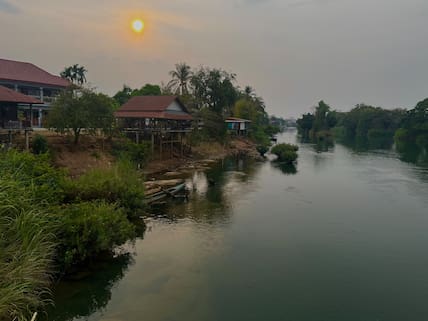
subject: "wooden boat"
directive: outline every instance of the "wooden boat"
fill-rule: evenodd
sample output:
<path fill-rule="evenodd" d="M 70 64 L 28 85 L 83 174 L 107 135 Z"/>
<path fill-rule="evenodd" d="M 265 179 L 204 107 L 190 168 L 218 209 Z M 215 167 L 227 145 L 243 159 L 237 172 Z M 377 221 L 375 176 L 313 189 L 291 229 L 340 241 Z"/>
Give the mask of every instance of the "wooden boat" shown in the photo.
<path fill-rule="evenodd" d="M 159 201 L 164 199 L 168 197 L 172 197 L 175 198 L 179 192 L 184 191 L 186 186 L 184 183 L 183 183 L 167 189 L 162 189 L 162 190 L 147 197 L 145 199 L 146 204 L 151 204 Z"/>

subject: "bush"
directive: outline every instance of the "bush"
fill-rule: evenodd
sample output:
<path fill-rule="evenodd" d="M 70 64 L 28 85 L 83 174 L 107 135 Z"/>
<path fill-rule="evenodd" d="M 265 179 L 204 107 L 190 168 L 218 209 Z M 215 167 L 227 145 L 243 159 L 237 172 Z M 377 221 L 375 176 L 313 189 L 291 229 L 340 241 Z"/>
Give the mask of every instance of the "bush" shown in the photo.
<path fill-rule="evenodd" d="M 63 186 L 65 178 L 64 172 L 55 168 L 51 165 L 49 156 L 48 154 L 36 155 L 25 152 L 19 152 L 15 150 L 11 150 L 7 152 L 0 154 L 0 172 L 3 177 L 8 177 L 14 180 L 20 187 L 32 187 L 31 191 L 33 194 L 34 202 L 42 205 L 44 204 L 59 203 L 63 198 Z"/>
<path fill-rule="evenodd" d="M 258 145 L 257 147 L 257 151 L 259 152 L 261 156 L 263 156 L 269 151 L 269 147 L 266 145 Z"/>
<path fill-rule="evenodd" d="M 61 217 L 61 226 L 60 236 L 61 244 L 59 254 L 59 262 L 63 265 L 66 270 L 75 265 L 86 261 L 104 252 L 109 252 L 116 246 L 122 245 L 128 240 L 135 237 L 135 227 L 128 220 L 125 211 L 119 208 L 114 204 L 109 204 L 103 201 L 95 201 L 93 202 L 85 202 L 68 205 L 60 211 Z"/>
<path fill-rule="evenodd" d="M 280 161 L 286 163 L 293 163 L 298 157 L 297 151 L 299 150 L 298 146 L 290 144 L 283 143 L 274 146 L 271 151 L 273 155 L 274 154 L 278 157 L 278 161 Z"/>
<path fill-rule="evenodd" d="M 70 181 L 66 190 L 66 197 L 68 201 L 73 202 L 77 200 L 84 201 L 103 200 L 109 203 L 117 203 L 119 207 L 124 208 L 129 218 L 137 218 L 142 214 L 144 207 L 144 186 L 142 182 L 139 178 L 136 171 L 129 162 L 123 161 L 109 169 L 95 169 L 85 174 L 75 181 Z"/>
<path fill-rule="evenodd" d="M 139 167 L 142 167 L 147 161 L 150 155 L 150 149 L 147 143 L 136 144 L 129 140 L 124 141 L 118 141 L 114 142 L 112 152 L 113 155 L 120 159 L 128 160 L 135 164 Z"/>
<path fill-rule="evenodd" d="M 47 153 L 49 149 L 47 139 L 43 136 L 38 134 L 34 136 L 32 145 L 32 149 L 34 154 L 43 154 Z"/>

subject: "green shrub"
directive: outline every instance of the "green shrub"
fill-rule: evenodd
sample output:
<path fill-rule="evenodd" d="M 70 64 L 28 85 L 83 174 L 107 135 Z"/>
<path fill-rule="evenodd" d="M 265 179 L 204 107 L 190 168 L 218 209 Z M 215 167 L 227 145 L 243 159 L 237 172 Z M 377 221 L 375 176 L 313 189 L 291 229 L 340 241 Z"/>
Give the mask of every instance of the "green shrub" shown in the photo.
<path fill-rule="evenodd" d="M 257 147 L 257 151 L 259 152 L 261 156 L 263 156 L 269 151 L 269 147 L 266 145 L 258 145 Z"/>
<path fill-rule="evenodd" d="M 125 211 L 114 204 L 110 204 L 103 201 L 95 201 L 93 202 L 85 202 L 72 204 L 67 206 L 60 211 L 61 217 L 61 228 L 60 235 L 61 244 L 59 254 L 59 262 L 63 265 L 66 270 L 77 264 L 84 262 L 104 252 L 109 252 L 115 247 L 123 244 L 128 240 L 135 237 L 135 227 L 128 220 Z"/>
<path fill-rule="evenodd" d="M 150 149 L 148 143 L 143 143 L 137 144 L 127 139 L 128 140 L 122 141 L 115 141 L 113 144 L 112 154 L 118 158 L 128 160 L 132 162 L 138 166 L 141 167 L 146 163 L 149 158 L 150 154 Z"/>
<path fill-rule="evenodd" d="M 274 154 L 278 157 L 278 161 L 287 163 L 291 163 L 295 161 L 298 157 L 297 151 L 299 149 L 297 145 L 283 143 L 274 146 L 271 151 L 273 155 Z"/>
<path fill-rule="evenodd" d="M 38 134 L 34 136 L 32 145 L 32 149 L 34 154 L 43 154 L 47 153 L 49 149 L 47 139 L 43 136 Z"/>
<path fill-rule="evenodd" d="M 64 172 L 55 168 L 51 165 L 49 156 L 48 154 L 36 155 L 25 152 L 19 152 L 15 150 L 11 150 L 0 154 L 0 172 L 3 177 L 9 177 L 16 181 L 17 184 L 23 187 L 33 187 L 30 192 L 34 193 L 33 197 L 36 204 L 44 204 L 59 203 L 63 198 L 63 186 L 65 178 Z"/>
<path fill-rule="evenodd" d="M 70 181 L 66 190 L 66 196 L 67 200 L 72 202 L 81 200 L 83 201 L 103 200 L 110 203 L 117 203 L 119 207 L 123 207 L 130 218 L 137 218 L 143 213 L 144 207 L 144 187 L 136 171 L 129 162 L 123 161 L 109 169 L 95 169 L 85 174 L 76 180 Z"/>

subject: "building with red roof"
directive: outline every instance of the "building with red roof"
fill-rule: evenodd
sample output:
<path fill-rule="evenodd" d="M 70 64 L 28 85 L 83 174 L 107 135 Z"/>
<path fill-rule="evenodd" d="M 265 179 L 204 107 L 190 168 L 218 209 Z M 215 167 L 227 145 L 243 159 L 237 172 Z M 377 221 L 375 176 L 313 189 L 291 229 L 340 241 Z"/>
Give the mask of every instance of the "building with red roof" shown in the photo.
<path fill-rule="evenodd" d="M 43 103 L 38 105 L 37 109 L 30 109 L 29 104 L 23 103 L 19 103 L 19 108 L 27 119 L 32 120 L 32 126 L 42 126 L 43 116 L 44 116 L 57 95 L 64 89 L 70 85 L 69 81 L 58 76 L 53 75 L 31 63 L 10 60 L 4 59 L 0 59 L 0 85 L 6 87 L 15 91 L 34 98 Z"/>
<path fill-rule="evenodd" d="M 18 104 L 25 104 L 29 105 L 31 110 L 33 105 L 39 105 L 43 104 L 41 101 L 33 97 L 27 96 L 25 95 L 0 85 L 0 128 L 9 128 L 19 129 L 22 127 L 31 127 L 30 123 L 26 124 L 21 123 L 18 118 Z"/>
<path fill-rule="evenodd" d="M 128 102 L 121 106 L 115 114 L 116 118 L 131 119 L 137 120 L 142 119 L 171 120 L 169 121 L 191 121 L 192 117 L 185 106 L 177 96 L 137 96 L 131 98 Z"/>
<path fill-rule="evenodd" d="M 181 156 L 186 146 L 186 134 L 191 131 L 191 122 L 193 118 L 186 107 L 177 96 L 137 96 L 132 98 L 115 112 L 115 117 L 120 121 L 121 125 L 125 132 L 135 134 L 137 144 L 140 140 L 151 140 L 152 148 L 152 153 L 154 153 L 155 145 L 159 147 L 160 158 L 165 153 L 167 147 L 169 149 L 170 155 L 173 156 L 177 146 Z"/>

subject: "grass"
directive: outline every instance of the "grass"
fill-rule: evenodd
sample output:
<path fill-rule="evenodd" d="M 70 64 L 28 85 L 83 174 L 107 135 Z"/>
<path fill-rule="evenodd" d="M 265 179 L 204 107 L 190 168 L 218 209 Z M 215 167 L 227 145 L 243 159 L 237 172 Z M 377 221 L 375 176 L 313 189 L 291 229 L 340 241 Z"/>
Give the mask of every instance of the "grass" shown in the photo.
<path fill-rule="evenodd" d="M 52 277 L 52 266 L 55 248 L 54 235 L 55 226 L 50 219 L 48 214 L 37 209 L 32 209 L 33 191 L 18 186 L 13 180 L 0 178 L 0 273 L 1 277 L 0 282 L 0 320 L 29 320 L 33 312 L 49 302 L 49 287 Z"/>

